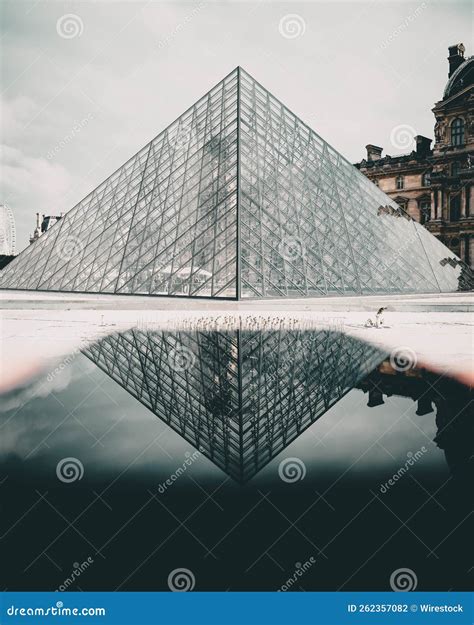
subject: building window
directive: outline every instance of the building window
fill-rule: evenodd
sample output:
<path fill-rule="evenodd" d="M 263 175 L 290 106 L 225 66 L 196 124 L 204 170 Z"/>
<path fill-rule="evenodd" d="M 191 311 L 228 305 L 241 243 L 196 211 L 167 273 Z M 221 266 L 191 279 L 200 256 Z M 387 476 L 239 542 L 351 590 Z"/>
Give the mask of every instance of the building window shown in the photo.
<path fill-rule="evenodd" d="M 404 189 L 404 177 L 401 175 L 400 175 L 396 177 L 396 189 L 399 190 Z"/>
<path fill-rule="evenodd" d="M 458 195 L 450 196 L 449 206 L 450 204 L 450 221 L 453 222 L 459 221 L 460 217 L 460 194 L 456 194 Z"/>
<path fill-rule="evenodd" d="M 431 186 L 431 173 L 429 170 L 422 175 L 422 186 L 427 187 Z"/>
<path fill-rule="evenodd" d="M 454 146 L 460 146 L 464 145 L 464 122 L 462 118 L 456 118 L 451 125 L 451 144 Z"/>
<path fill-rule="evenodd" d="M 457 161 L 456 161 L 452 163 L 451 168 L 451 176 L 456 177 L 459 175 L 460 169 L 460 163 Z"/>
<path fill-rule="evenodd" d="M 431 204 L 430 200 L 423 200 L 419 203 L 420 217 L 420 222 L 422 225 L 426 223 L 430 220 L 431 214 Z"/>

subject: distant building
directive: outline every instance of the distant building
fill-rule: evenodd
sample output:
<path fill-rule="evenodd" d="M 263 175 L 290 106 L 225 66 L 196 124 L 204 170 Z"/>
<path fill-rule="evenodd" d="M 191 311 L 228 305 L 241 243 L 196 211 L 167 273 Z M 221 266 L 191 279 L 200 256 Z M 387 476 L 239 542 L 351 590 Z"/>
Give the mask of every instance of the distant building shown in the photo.
<path fill-rule="evenodd" d="M 15 258 L 16 246 L 16 230 L 14 216 L 12 211 L 8 205 L 4 204 L 0 204 L 0 270 Z"/>
<path fill-rule="evenodd" d="M 0 204 L 0 256 L 15 256 L 16 238 L 16 229 L 14 216 L 12 211 L 7 204 Z"/>
<path fill-rule="evenodd" d="M 388 155 L 382 157 L 382 147 L 370 144 L 366 146 L 368 156 L 355 166 L 409 213 L 411 217 L 422 224 L 465 262 L 474 267 L 474 193 L 473 189 L 474 169 L 474 57 L 465 58 L 463 43 L 449 47 L 449 67 L 448 80 L 442 98 L 432 109 L 436 120 L 434 129 L 435 143 L 431 149 L 431 139 L 421 136 L 415 136 L 416 148 L 410 154 L 393 157 Z"/>
<path fill-rule="evenodd" d="M 37 220 L 36 227 L 34 231 L 29 240 L 30 244 L 34 243 L 37 239 L 53 225 L 63 217 L 62 212 L 60 216 L 46 215 L 42 215 L 40 220 L 40 213 L 37 213 L 36 216 Z"/>

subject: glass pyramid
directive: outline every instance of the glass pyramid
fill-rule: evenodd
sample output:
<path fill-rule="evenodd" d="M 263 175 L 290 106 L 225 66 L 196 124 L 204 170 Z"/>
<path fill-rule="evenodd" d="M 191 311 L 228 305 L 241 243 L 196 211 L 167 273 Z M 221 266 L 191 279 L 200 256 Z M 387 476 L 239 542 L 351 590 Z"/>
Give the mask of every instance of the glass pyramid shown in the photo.
<path fill-rule="evenodd" d="M 247 298 L 454 291 L 472 288 L 473 284 L 469 268 L 405 212 L 242 69 L 237 68 L 71 210 L 65 216 L 0 272 L 0 288 L 243 299 Z"/>
<path fill-rule="evenodd" d="M 385 354 L 376 347 L 341 333 L 329 330 L 251 330 L 234 328 L 214 331 L 146 331 L 135 329 L 105 337 L 82 352 L 120 385 L 236 481 L 244 482 L 252 477 L 335 404 L 385 358 Z"/>

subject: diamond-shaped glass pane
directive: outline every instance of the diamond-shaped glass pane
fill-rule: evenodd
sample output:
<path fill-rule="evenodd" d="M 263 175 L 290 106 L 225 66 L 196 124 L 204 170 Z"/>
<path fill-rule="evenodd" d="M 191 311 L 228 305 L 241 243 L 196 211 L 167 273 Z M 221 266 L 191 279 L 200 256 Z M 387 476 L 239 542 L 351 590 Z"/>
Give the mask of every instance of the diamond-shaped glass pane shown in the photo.
<path fill-rule="evenodd" d="M 85 354 L 112 378 L 224 471 L 240 482 L 248 480 L 303 432 L 384 359 L 384 353 L 375 347 L 343 334 L 331 331 L 272 330 L 264 331 L 230 329 L 219 331 L 145 331 L 135 329 L 109 336 L 84 350 Z"/>

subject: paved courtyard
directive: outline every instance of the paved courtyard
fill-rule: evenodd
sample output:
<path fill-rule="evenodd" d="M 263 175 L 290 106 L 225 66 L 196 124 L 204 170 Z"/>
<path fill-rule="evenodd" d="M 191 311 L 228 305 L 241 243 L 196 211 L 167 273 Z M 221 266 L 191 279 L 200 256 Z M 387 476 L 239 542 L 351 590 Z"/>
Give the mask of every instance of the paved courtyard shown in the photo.
<path fill-rule="evenodd" d="M 474 379 L 472 351 L 473 337 L 472 294 L 349 297 L 288 300 L 263 300 L 243 302 L 200 300 L 191 300 L 178 298 L 0 291 L 1 348 L 0 353 L 0 390 L 6 390 L 48 367 L 88 343 L 104 335 L 138 325 L 153 328 L 168 328 L 217 327 L 224 327 L 243 321 L 245 327 L 250 317 L 259 326 L 276 327 L 281 323 L 285 327 L 323 327 L 341 331 L 380 346 L 390 351 L 399 350 L 414 353 L 418 362 L 472 384 Z M 366 327 L 366 322 L 382 306 L 386 307 L 383 328 Z"/>

